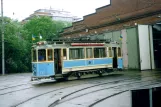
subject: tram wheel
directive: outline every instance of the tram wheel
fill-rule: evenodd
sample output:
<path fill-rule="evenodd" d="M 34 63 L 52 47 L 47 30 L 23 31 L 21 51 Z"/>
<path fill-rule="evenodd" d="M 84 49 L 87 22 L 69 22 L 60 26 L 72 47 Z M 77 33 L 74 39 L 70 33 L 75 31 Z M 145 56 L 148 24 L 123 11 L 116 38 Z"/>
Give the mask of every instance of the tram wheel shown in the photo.
<path fill-rule="evenodd" d="M 32 77 L 30 81 L 34 81 L 34 79 Z"/>
<path fill-rule="evenodd" d="M 78 72 L 76 74 L 77 79 L 80 79 L 81 78 L 81 74 L 82 73 Z"/>
<path fill-rule="evenodd" d="M 64 81 L 68 81 L 68 76 L 64 77 L 63 78 Z"/>
<path fill-rule="evenodd" d="M 68 75 L 64 75 L 63 78 L 64 81 L 68 81 L 69 76 Z"/>
<path fill-rule="evenodd" d="M 100 70 L 98 72 L 99 76 L 102 76 L 103 72 L 104 71 Z"/>

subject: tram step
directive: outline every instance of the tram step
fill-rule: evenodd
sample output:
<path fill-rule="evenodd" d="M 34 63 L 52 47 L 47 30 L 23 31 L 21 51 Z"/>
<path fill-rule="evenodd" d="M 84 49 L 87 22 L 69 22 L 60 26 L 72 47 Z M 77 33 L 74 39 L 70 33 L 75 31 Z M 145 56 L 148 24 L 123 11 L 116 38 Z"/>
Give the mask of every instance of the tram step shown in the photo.
<path fill-rule="evenodd" d="M 63 77 L 62 74 L 56 74 L 55 77 Z"/>

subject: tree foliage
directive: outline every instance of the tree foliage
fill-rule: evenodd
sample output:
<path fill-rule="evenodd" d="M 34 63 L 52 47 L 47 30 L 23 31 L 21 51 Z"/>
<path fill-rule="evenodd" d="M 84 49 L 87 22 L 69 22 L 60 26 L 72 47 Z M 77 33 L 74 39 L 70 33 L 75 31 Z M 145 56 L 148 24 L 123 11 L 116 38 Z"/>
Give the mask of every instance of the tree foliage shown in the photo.
<path fill-rule="evenodd" d="M 35 42 L 39 41 L 41 39 L 39 38 L 40 36 L 41 35 L 43 39 L 44 40 L 48 38 L 52 38 L 58 36 L 59 33 L 62 29 L 63 28 L 71 25 L 71 23 L 60 21 L 54 21 L 49 17 L 44 16 L 40 17 L 37 17 L 35 16 L 24 25 L 24 32 L 25 30 L 29 38 L 27 38 L 31 40 L 32 36 L 34 35 L 36 39 Z"/>
<path fill-rule="evenodd" d="M 7 17 L 5 17 L 4 20 L 5 24 L 4 28 L 5 32 L 4 37 L 5 35 L 5 72 L 8 73 L 24 72 L 28 72 L 31 71 L 31 53 L 32 39 L 32 35 L 35 35 L 36 37 L 34 42 L 40 41 L 39 36 L 42 35 L 43 39 L 44 40 L 48 38 L 52 38 L 58 35 L 58 32 L 62 30 L 63 27 L 66 27 L 71 25 L 71 23 L 59 21 L 54 21 L 49 17 L 35 17 L 30 20 L 24 24 L 15 20 L 13 20 Z M 1 34 L 2 34 L 0 30 L 0 60 L 2 60 L 2 51 Z M 0 61 L 0 68 L 2 68 L 2 61 Z M 0 27 L 1 29 L 1 25 L 0 23 Z"/>
<path fill-rule="evenodd" d="M 30 68 L 27 67 L 29 63 L 29 58 L 31 57 L 26 57 L 29 53 L 27 49 L 31 49 L 28 46 L 28 42 L 25 40 L 23 38 L 21 34 L 22 26 L 18 21 L 12 20 L 9 18 L 5 17 L 4 20 L 5 24 L 4 25 L 4 29 L 5 33 L 4 31 L 5 48 L 5 70 L 7 73 L 16 72 L 22 72 L 29 71 Z M 2 47 L 0 43 L 0 50 L 2 50 Z M 0 55 L 2 55 L 2 51 L 0 51 Z M 2 65 L 2 61 L 1 60 L 0 65 Z M 26 60 L 21 60 L 24 58 Z"/>

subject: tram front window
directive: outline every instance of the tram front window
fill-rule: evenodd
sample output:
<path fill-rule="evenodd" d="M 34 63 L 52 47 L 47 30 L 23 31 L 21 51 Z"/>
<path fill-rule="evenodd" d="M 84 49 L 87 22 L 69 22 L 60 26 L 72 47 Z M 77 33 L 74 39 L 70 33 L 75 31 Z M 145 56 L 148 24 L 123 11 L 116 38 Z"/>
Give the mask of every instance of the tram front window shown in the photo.
<path fill-rule="evenodd" d="M 44 49 L 40 49 L 42 50 L 38 50 L 38 61 L 46 61 L 46 50 Z"/>
<path fill-rule="evenodd" d="M 52 49 L 48 49 L 48 61 L 52 61 L 53 59 L 53 50 Z"/>
<path fill-rule="evenodd" d="M 35 62 L 36 62 L 36 50 L 32 50 L 32 61 Z"/>

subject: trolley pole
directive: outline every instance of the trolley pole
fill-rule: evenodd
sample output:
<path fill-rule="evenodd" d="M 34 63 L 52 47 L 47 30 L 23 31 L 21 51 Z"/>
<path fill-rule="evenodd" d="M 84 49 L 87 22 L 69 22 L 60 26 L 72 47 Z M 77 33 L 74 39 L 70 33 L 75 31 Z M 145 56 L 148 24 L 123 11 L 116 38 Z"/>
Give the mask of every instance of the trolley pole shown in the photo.
<path fill-rule="evenodd" d="M 1 0 L 1 15 L 2 25 L 1 29 L 2 35 L 2 75 L 5 75 L 5 61 L 4 48 L 4 25 L 3 12 L 3 0 Z"/>

